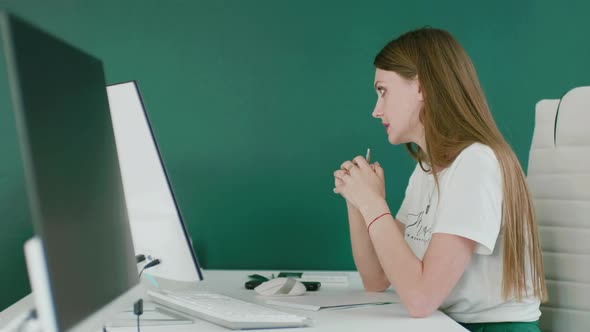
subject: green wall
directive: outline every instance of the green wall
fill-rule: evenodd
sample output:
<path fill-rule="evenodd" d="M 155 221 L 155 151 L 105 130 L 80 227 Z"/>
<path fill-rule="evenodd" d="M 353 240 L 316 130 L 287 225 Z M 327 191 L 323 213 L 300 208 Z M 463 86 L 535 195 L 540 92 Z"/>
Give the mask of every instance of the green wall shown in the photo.
<path fill-rule="evenodd" d="M 427 25 L 447 29 L 461 42 L 473 59 L 492 110 L 501 129 L 526 167 L 533 126 L 535 102 L 544 98 L 558 98 L 572 87 L 590 84 L 590 46 L 588 42 L 590 2 L 544 1 L 375 1 L 346 4 L 342 1 L 157 1 L 47 1 L 17 0 L 0 2 L 3 6 L 103 60 L 108 83 L 138 79 L 179 203 L 200 258 L 205 268 L 318 269 L 353 269 L 344 199 L 334 194 L 332 172 L 343 162 L 372 148 L 374 158 L 385 167 L 389 203 L 396 211 L 413 165 L 404 148 L 389 145 L 380 122 L 370 117 L 376 98 L 373 88 L 373 56 L 391 39 L 405 31 Z M 1 255 L 0 310 L 29 292 L 22 250 L 23 241 L 32 234 L 3 58 L 0 62 L 0 229 Z"/>

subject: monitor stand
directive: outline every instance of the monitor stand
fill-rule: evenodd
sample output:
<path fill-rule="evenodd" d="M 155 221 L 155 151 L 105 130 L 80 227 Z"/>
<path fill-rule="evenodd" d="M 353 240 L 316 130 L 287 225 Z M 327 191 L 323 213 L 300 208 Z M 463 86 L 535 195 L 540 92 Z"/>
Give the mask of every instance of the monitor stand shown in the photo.
<path fill-rule="evenodd" d="M 140 326 L 152 326 L 175 325 L 183 325 L 192 324 L 195 319 L 191 317 L 178 312 L 161 306 L 152 302 L 145 301 L 143 314 L 140 317 Z M 120 313 L 119 313 L 113 321 L 107 324 L 107 327 L 133 327 L 137 325 L 137 317 L 131 309 Z"/>

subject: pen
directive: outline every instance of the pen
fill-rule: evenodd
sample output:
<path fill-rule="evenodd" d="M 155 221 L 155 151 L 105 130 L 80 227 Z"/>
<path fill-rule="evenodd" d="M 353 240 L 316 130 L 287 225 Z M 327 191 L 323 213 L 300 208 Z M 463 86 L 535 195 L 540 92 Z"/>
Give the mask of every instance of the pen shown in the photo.
<path fill-rule="evenodd" d="M 366 158 L 367 163 L 370 163 L 371 152 L 369 147 L 367 150 L 366 156 L 365 160 Z"/>

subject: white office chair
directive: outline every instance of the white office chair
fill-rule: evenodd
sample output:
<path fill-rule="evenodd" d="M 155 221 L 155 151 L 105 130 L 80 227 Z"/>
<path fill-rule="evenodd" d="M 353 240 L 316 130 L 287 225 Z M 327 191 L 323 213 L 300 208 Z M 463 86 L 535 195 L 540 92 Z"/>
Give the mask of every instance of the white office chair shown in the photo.
<path fill-rule="evenodd" d="M 535 125 L 529 159 L 527 180 L 532 194 L 538 220 L 549 301 L 541 307 L 542 314 L 539 325 L 543 331 L 590 331 L 590 325 L 590 87 L 579 87 L 569 91 L 559 100 L 542 100 L 537 103 Z"/>

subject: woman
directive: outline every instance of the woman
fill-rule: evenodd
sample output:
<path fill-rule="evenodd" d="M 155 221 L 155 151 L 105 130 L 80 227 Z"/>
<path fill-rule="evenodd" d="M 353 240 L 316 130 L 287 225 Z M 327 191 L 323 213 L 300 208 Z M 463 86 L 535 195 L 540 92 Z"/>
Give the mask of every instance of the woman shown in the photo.
<path fill-rule="evenodd" d="M 384 172 L 378 162 L 369 165 L 362 155 L 344 163 L 335 173 L 335 192 L 343 196 L 347 203 L 354 261 L 367 291 L 383 291 L 392 285 L 412 317 L 426 317 L 439 308 L 471 331 L 538 331 L 539 305 L 547 297 L 536 220 L 524 174 L 516 156 L 497 128 L 489 109 L 470 58 L 454 38 L 446 31 L 430 28 L 423 28 L 403 35 L 387 44 L 375 58 L 375 87 L 378 97 L 373 116 L 385 125 L 389 142 L 395 145 L 405 143 L 417 165 L 410 178 L 401 206 L 394 218 L 385 199 Z"/>

